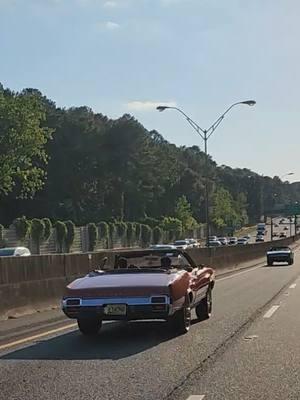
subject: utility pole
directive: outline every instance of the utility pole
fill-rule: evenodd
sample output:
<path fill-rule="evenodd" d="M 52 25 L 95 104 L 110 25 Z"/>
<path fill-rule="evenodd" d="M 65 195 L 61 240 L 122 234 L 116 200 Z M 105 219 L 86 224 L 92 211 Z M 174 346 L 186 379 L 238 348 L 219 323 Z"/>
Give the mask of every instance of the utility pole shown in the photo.
<path fill-rule="evenodd" d="M 271 215 L 271 241 L 273 241 L 273 218 Z"/>

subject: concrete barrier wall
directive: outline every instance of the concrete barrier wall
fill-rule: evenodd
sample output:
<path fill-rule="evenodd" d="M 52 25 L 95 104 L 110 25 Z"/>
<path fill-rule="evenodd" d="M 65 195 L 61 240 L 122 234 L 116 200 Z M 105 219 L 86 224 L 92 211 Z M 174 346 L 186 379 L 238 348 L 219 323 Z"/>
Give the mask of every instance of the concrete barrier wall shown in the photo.
<path fill-rule="evenodd" d="M 9 257 L 0 259 L 0 319 L 44 308 L 58 305 L 67 283 L 80 276 L 84 275 L 99 265 L 103 257 L 108 257 L 109 261 L 108 264 L 112 265 L 115 254 L 121 252 L 117 250 L 108 250 L 100 252 L 79 254 L 63 254 L 34 256 L 18 258 Z M 226 247 L 209 249 L 205 248 L 197 249 L 190 249 L 189 253 L 196 262 L 212 266 L 217 270 L 232 268 L 242 263 L 264 256 L 266 251 L 270 247 L 270 243 L 261 243 L 244 246 Z M 277 245 L 290 245 L 299 239 L 299 234 L 295 237 L 275 241 Z"/>

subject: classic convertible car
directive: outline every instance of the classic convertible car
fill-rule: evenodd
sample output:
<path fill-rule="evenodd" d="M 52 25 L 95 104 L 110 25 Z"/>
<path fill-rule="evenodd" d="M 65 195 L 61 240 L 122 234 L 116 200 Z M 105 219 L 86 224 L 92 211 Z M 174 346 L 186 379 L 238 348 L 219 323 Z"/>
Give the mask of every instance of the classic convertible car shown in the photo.
<path fill-rule="evenodd" d="M 215 282 L 214 269 L 202 265 L 197 266 L 192 259 L 185 251 L 177 250 L 156 250 L 148 249 L 123 252 L 116 255 L 112 266 L 101 266 L 101 269 L 95 270 L 84 277 L 77 279 L 68 285 L 62 301 L 62 309 L 69 318 L 77 319 L 79 329 L 84 334 L 90 335 L 97 334 L 101 327 L 103 320 L 136 320 L 155 319 L 168 321 L 168 325 L 178 334 L 182 334 L 188 332 L 191 320 L 191 309 L 194 308 L 199 321 L 210 317 L 212 309 L 212 291 Z"/>
<path fill-rule="evenodd" d="M 290 265 L 292 265 L 294 261 L 294 254 L 290 247 L 286 246 L 279 246 L 277 247 L 272 247 L 267 253 L 267 263 L 269 266 L 274 264 L 272 263 L 276 262 L 286 262 Z"/>

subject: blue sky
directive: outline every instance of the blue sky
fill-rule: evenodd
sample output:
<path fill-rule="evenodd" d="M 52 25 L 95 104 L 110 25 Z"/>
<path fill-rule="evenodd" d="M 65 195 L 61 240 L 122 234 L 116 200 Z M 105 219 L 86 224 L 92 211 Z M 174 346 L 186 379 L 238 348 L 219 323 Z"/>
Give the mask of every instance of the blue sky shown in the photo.
<path fill-rule="evenodd" d="M 253 98 L 258 102 L 255 107 L 239 106 L 234 108 L 210 139 L 209 152 L 219 164 L 250 168 L 263 175 L 281 175 L 291 171 L 295 173 L 291 180 L 300 180 L 299 97 L 300 79 L 299 24 L 300 4 L 298 0 L 101 0 L 0 0 L 0 82 L 16 91 L 26 87 L 38 88 L 60 106 L 88 105 L 96 111 L 115 118 L 126 112 L 132 113 L 149 129 L 157 129 L 166 139 L 179 145 L 203 145 L 200 139 L 179 114 L 170 110 L 160 114 L 154 109 L 157 104 L 174 104 L 183 109 L 203 127 L 207 127 L 233 102 Z"/>

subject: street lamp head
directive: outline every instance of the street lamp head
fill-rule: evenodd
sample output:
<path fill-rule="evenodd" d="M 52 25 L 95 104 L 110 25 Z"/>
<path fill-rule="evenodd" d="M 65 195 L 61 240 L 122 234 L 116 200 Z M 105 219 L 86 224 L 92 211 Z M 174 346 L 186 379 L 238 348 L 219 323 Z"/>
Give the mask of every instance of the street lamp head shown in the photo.
<path fill-rule="evenodd" d="M 246 101 L 242 101 L 241 104 L 244 104 L 250 106 L 254 106 L 256 103 L 256 101 L 252 100 L 248 100 Z"/>
<path fill-rule="evenodd" d="M 162 105 L 156 107 L 156 109 L 160 112 L 162 112 L 167 109 L 171 107 L 167 106 L 160 106 Z"/>

